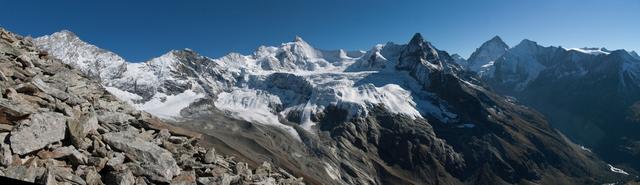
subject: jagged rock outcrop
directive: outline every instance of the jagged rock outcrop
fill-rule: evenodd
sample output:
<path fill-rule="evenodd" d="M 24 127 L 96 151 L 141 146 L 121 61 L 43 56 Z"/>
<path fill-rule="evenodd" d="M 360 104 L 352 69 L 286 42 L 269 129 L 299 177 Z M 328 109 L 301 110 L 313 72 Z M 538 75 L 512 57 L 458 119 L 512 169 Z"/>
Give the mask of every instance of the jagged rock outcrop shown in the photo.
<path fill-rule="evenodd" d="M 256 184 L 303 184 L 302 180 L 266 163 L 256 170 L 248 168 L 246 164 L 207 150 L 199 145 L 200 135 L 167 125 L 147 113 L 136 110 L 128 104 L 118 100 L 104 89 L 99 82 L 84 77 L 82 73 L 43 52 L 36 49 L 31 40 L 0 29 L 0 143 L 0 175 L 25 181 L 43 184 L 87 184 L 91 185 L 110 184 Z M 100 70 L 91 72 L 100 73 Z"/>

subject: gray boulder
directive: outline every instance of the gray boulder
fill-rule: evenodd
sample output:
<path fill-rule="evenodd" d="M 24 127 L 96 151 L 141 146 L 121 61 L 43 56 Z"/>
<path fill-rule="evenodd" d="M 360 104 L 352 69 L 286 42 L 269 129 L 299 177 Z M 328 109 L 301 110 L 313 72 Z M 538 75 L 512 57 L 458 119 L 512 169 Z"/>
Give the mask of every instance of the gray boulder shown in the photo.
<path fill-rule="evenodd" d="M 36 178 L 40 177 L 45 174 L 45 169 L 41 167 L 37 167 L 17 166 L 9 166 L 4 172 L 6 177 L 7 177 L 24 181 L 31 182 L 35 182 Z"/>
<path fill-rule="evenodd" d="M 16 117 L 21 117 L 35 112 L 37 111 L 33 108 L 24 104 L 15 103 L 12 101 L 5 99 L 1 99 L 0 97 L 0 112 L 3 112 L 11 116 Z"/>
<path fill-rule="evenodd" d="M 121 172 L 115 171 L 111 171 L 110 174 L 109 172 L 105 178 L 105 183 L 107 184 L 120 185 L 134 185 L 136 181 L 135 177 L 131 171 L 130 170 L 126 170 Z"/>
<path fill-rule="evenodd" d="M 20 125 L 11 132 L 10 141 L 13 152 L 17 154 L 22 155 L 35 151 L 44 147 L 49 144 L 62 140 L 65 136 L 66 126 L 66 119 L 62 114 L 53 112 L 48 112 L 44 113 L 39 113 L 30 115 L 28 120 L 23 120 Z"/>
<path fill-rule="evenodd" d="M 125 153 L 135 161 L 140 163 L 144 170 L 143 174 L 152 180 L 164 182 L 169 182 L 172 178 L 180 173 L 180 169 L 177 164 L 177 163 L 170 152 L 150 142 L 145 141 L 135 136 L 135 133 L 127 132 L 117 132 L 113 133 L 108 133 L 103 135 L 103 140 L 112 147 Z"/>
<path fill-rule="evenodd" d="M 112 112 L 102 111 L 98 113 L 98 118 L 97 116 L 98 122 L 105 124 L 122 124 L 127 123 L 131 120 L 132 120 L 136 119 L 132 116 L 124 113 L 116 112 Z"/>
<path fill-rule="evenodd" d="M 43 92 L 52 96 L 60 100 L 64 100 L 62 101 L 69 99 L 69 94 L 68 94 L 61 90 L 51 87 L 39 77 L 34 77 L 32 80 L 33 85 L 34 85 Z"/>

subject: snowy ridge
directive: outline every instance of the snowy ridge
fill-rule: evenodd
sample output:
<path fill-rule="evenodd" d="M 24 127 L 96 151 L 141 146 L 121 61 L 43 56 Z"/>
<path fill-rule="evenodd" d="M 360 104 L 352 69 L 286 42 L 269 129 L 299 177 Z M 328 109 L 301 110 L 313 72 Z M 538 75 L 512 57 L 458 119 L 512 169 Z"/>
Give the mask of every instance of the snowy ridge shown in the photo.
<path fill-rule="evenodd" d="M 291 127 L 280 122 L 292 117 L 298 118 L 293 120 L 308 130 L 314 130 L 316 117 L 322 114 L 327 107 L 334 107 L 347 111 L 347 119 L 355 119 L 366 116 L 372 107 L 382 107 L 391 113 L 405 115 L 415 119 L 430 115 L 446 122 L 456 119 L 456 115 L 449 112 L 445 106 L 438 102 L 436 97 L 423 90 L 423 85 L 428 84 L 429 73 L 443 70 L 448 67 L 439 62 L 439 52 L 421 38 L 414 38 L 409 45 L 399 45 L 391 43 L 375 45 L 370 51 L 318 50 L 299 37 L 278 47 L 268 46 L 260 46 L 251 56 L 232 53 L 217 59 L 213 59 L 201 56 L 189 49 L 172 51 L 143 63 L 128 63 L 116 55 L 83 42 L 73 34 L 64 32 L 38 38 L 38 46 L 87 73 L 92 74 L 90 65 L 83 63 L 74 63 L 71 53 L 76 52 L 85 53 L 85 58 L 94 59 L 107 52 L 115 62 L 103 62 L 97 59 L 88 61 L 93 64 L 110 63 L 121 64 L 117 75 L 112 76 L 104 75 L 99 76 L 107 90 L 121 99 L 132 104 L 140 110 L 144 110 L 164 119 L 181 119 L 180 111 L 200 99 L 212 99 L 215 107 L 228 113 L 231 117 L 257 123 L 279 127 L 297 137 L 297 132 Z M 424 62 L 412 63 L 413 57 L 420 57 L 415 60 Z M 72 36 L 72 39 L 60 39 Z M 403 65 L 398 58 L 403 58 Z M 397 67 L 405 65 L 403 69 Z"/>
<path fill-rule="evenodd" d="M 84 73 L 90 76 L 99 77 L 102 79 L 110 79 L 117 78 L 123 72 L 126 67 L 126 62 L 124 59 L 112 52 L 98 48 L 81 40 L 73 33 L 67 30 L 64 30 L 50 35 L 44 36 L 34 39 L 34 43 L 43 50 L 47 51 L 52 55 L 60 59 L 64 62 L 70 65 L 75 66 Z"/>
<path fill-rule="evenodd" d="M 606 73 L 605 69 L 615 68 L 616 75 L 619 76 L 620 90 L 640 87 L 640 61 L 635 57 L 637 53 L 623 50 L 619 50 L 611 51 L 604 48 L 573 48 L 567 49 L 560 47 L 549 46 L 547 47 L 542 46 L 533 41 L 525 39 L 514 47 L 509 49 L 494 61 L 490 61 L 482 70 L 479 75 L 483 78 L 515 91 L 523 91 L 532 82 L 536 80 L 542 73 L 546 78 L 561 79 L 577 79 L 596 74 Z M 486 43 L 492 42 L 491 40 Z"/>
<path fill-rule="evenodd" d="M 572 50 L 580 52 L 587 54 L 596 55 L 606 55 L 610 54 L 610 51 L 609 51 L 604 48 L 588 48 L 584 47 L 586 48 L 570 48 L 566 50 Z"/>

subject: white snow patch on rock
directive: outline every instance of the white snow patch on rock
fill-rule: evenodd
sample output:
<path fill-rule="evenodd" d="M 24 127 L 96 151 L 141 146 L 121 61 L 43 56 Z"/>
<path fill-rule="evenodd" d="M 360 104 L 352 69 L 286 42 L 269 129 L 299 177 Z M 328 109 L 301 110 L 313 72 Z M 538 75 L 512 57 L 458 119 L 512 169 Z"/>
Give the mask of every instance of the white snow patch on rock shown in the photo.
<path fill-rule="evenodd" d="M 625 171 L 621 169 L 615 167 L 610 164 L 608 164 L 608 165 L 610 169 L 610 171 L 615 172 L 613 173 L 618 173 L 626 175 L 628 175 L 630 174 Z"/>

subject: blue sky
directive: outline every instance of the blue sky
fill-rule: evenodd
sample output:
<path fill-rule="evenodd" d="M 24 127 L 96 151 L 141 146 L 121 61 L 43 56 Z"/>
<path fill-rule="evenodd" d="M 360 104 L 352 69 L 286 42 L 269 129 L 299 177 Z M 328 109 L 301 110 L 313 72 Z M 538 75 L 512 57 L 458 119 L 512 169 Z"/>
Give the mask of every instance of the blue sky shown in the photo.
<path fill-rule="evenodd" d="M 79 1 L 70 0 L 64 1 L 2 0 L 0 15 L 0 26 L 23 35 L 41 36 L 65 29 L 73 31 L 84 40 L 117 53 L 131 61 L 143 61 L 160 55 L 172 49 L 191 48 L 206 56 L 219 57 L 229 52 L 252 53 L 259 45 L 274 45 L 293 40 L 297 34 L 317 48 L 330 49 L 368 50 L 375 44 L 388 42 L 406 43 L 414 33 L 419 32 L 438 48 L 467 57 L 483 42 L 496 35 L 500 36 L 511 46 L 526 38 L 544 45 L 559 45 L 565 47 L 597 46 L 618 49 L 640 50 L 640 0 L 593 1 L 583 0 L 530 0 L 436 1 L 417 0 L 413 1 L 315 0 L 268 0 L 164 1 Z"/>

